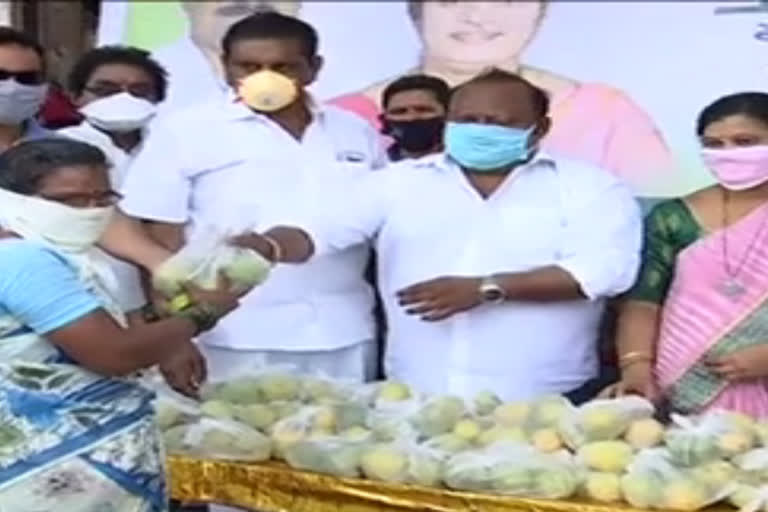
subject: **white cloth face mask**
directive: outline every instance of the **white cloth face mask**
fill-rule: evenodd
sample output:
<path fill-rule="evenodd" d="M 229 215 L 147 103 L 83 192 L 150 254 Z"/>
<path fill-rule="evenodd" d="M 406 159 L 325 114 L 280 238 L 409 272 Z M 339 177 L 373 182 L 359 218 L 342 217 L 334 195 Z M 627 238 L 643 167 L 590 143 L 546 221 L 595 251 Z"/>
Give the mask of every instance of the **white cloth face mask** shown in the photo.
<path fill-rule="evenodd" d="M 157 106 L 148 100 L 134 96 L 126 92 L 123 92 L 98 99 L 80 108 L 80 112 L 84 115 L 88 123 L 97 128 L 110 132 L 121 133 L 135 131 L 145 127 L 157 113 Z"/>

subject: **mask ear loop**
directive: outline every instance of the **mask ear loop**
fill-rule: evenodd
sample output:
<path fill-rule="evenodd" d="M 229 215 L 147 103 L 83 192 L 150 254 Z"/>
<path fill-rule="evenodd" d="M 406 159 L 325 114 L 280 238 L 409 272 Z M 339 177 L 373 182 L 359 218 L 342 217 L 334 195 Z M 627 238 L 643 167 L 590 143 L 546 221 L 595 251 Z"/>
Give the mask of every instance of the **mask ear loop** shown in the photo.
<path fill-rule="evenodd" d="M 385 115 L 383 113 L 378 115 L 378 119 L 381 125 L 380 133 L 383 135 L 391 135 L 392 132 L 391 127 Z"/>

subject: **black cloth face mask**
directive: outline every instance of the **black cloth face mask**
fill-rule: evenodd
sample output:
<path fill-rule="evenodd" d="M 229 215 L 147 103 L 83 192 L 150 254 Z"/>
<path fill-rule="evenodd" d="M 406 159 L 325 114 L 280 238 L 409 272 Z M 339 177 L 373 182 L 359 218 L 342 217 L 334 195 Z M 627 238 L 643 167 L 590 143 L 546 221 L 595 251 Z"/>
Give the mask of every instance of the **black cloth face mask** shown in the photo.
<path fill-rule="evenodd" d="M 431 117 L 433 118 L 398 121 L 386 119 L 382 119 L 383 124 L 382 133 L 389 135 L 394 138 L 398 146 L 405 151 L 414 152 L 426 151 L 438 145 L 442 139 L 445 122 L 445 117 Z"/>

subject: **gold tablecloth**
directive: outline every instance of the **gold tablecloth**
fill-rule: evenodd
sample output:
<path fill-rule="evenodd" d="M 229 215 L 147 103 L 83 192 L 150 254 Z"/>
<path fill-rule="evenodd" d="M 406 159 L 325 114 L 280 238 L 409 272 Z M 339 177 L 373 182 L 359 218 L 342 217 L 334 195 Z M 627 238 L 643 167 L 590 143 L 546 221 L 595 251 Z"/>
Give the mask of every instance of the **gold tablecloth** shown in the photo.
<path fill-rule="evenodd" d="M 180 501 L 199 503 L 215 503 L 270 512 L 478 512 L 633 512 L 631 507 L 619 505 L 604 505 L 573 501 L 554 501 L 513 498 L 429 488 L 376 482 L 360 479 L 347 479 L 294 470 L 284 465 L 276 463 L 255 464 L 231 463 L 192 459 L 174 456 L 169 458 L 168 466 L 172 498 Z"/>

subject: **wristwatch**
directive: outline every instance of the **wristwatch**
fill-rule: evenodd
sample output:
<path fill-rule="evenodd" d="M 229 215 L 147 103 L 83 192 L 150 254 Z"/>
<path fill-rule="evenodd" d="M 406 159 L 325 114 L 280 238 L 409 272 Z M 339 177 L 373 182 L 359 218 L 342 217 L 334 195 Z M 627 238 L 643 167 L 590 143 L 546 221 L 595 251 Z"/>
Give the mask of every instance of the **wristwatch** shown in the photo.
<path fill-rule="evenodd" d="M 479 289 L 482 300 L 483 303 L 494 304 L 498 304 L 503 303 L 506 299 L 506 292 L 496 281 L 492 276 L 482 278 Z"/>

